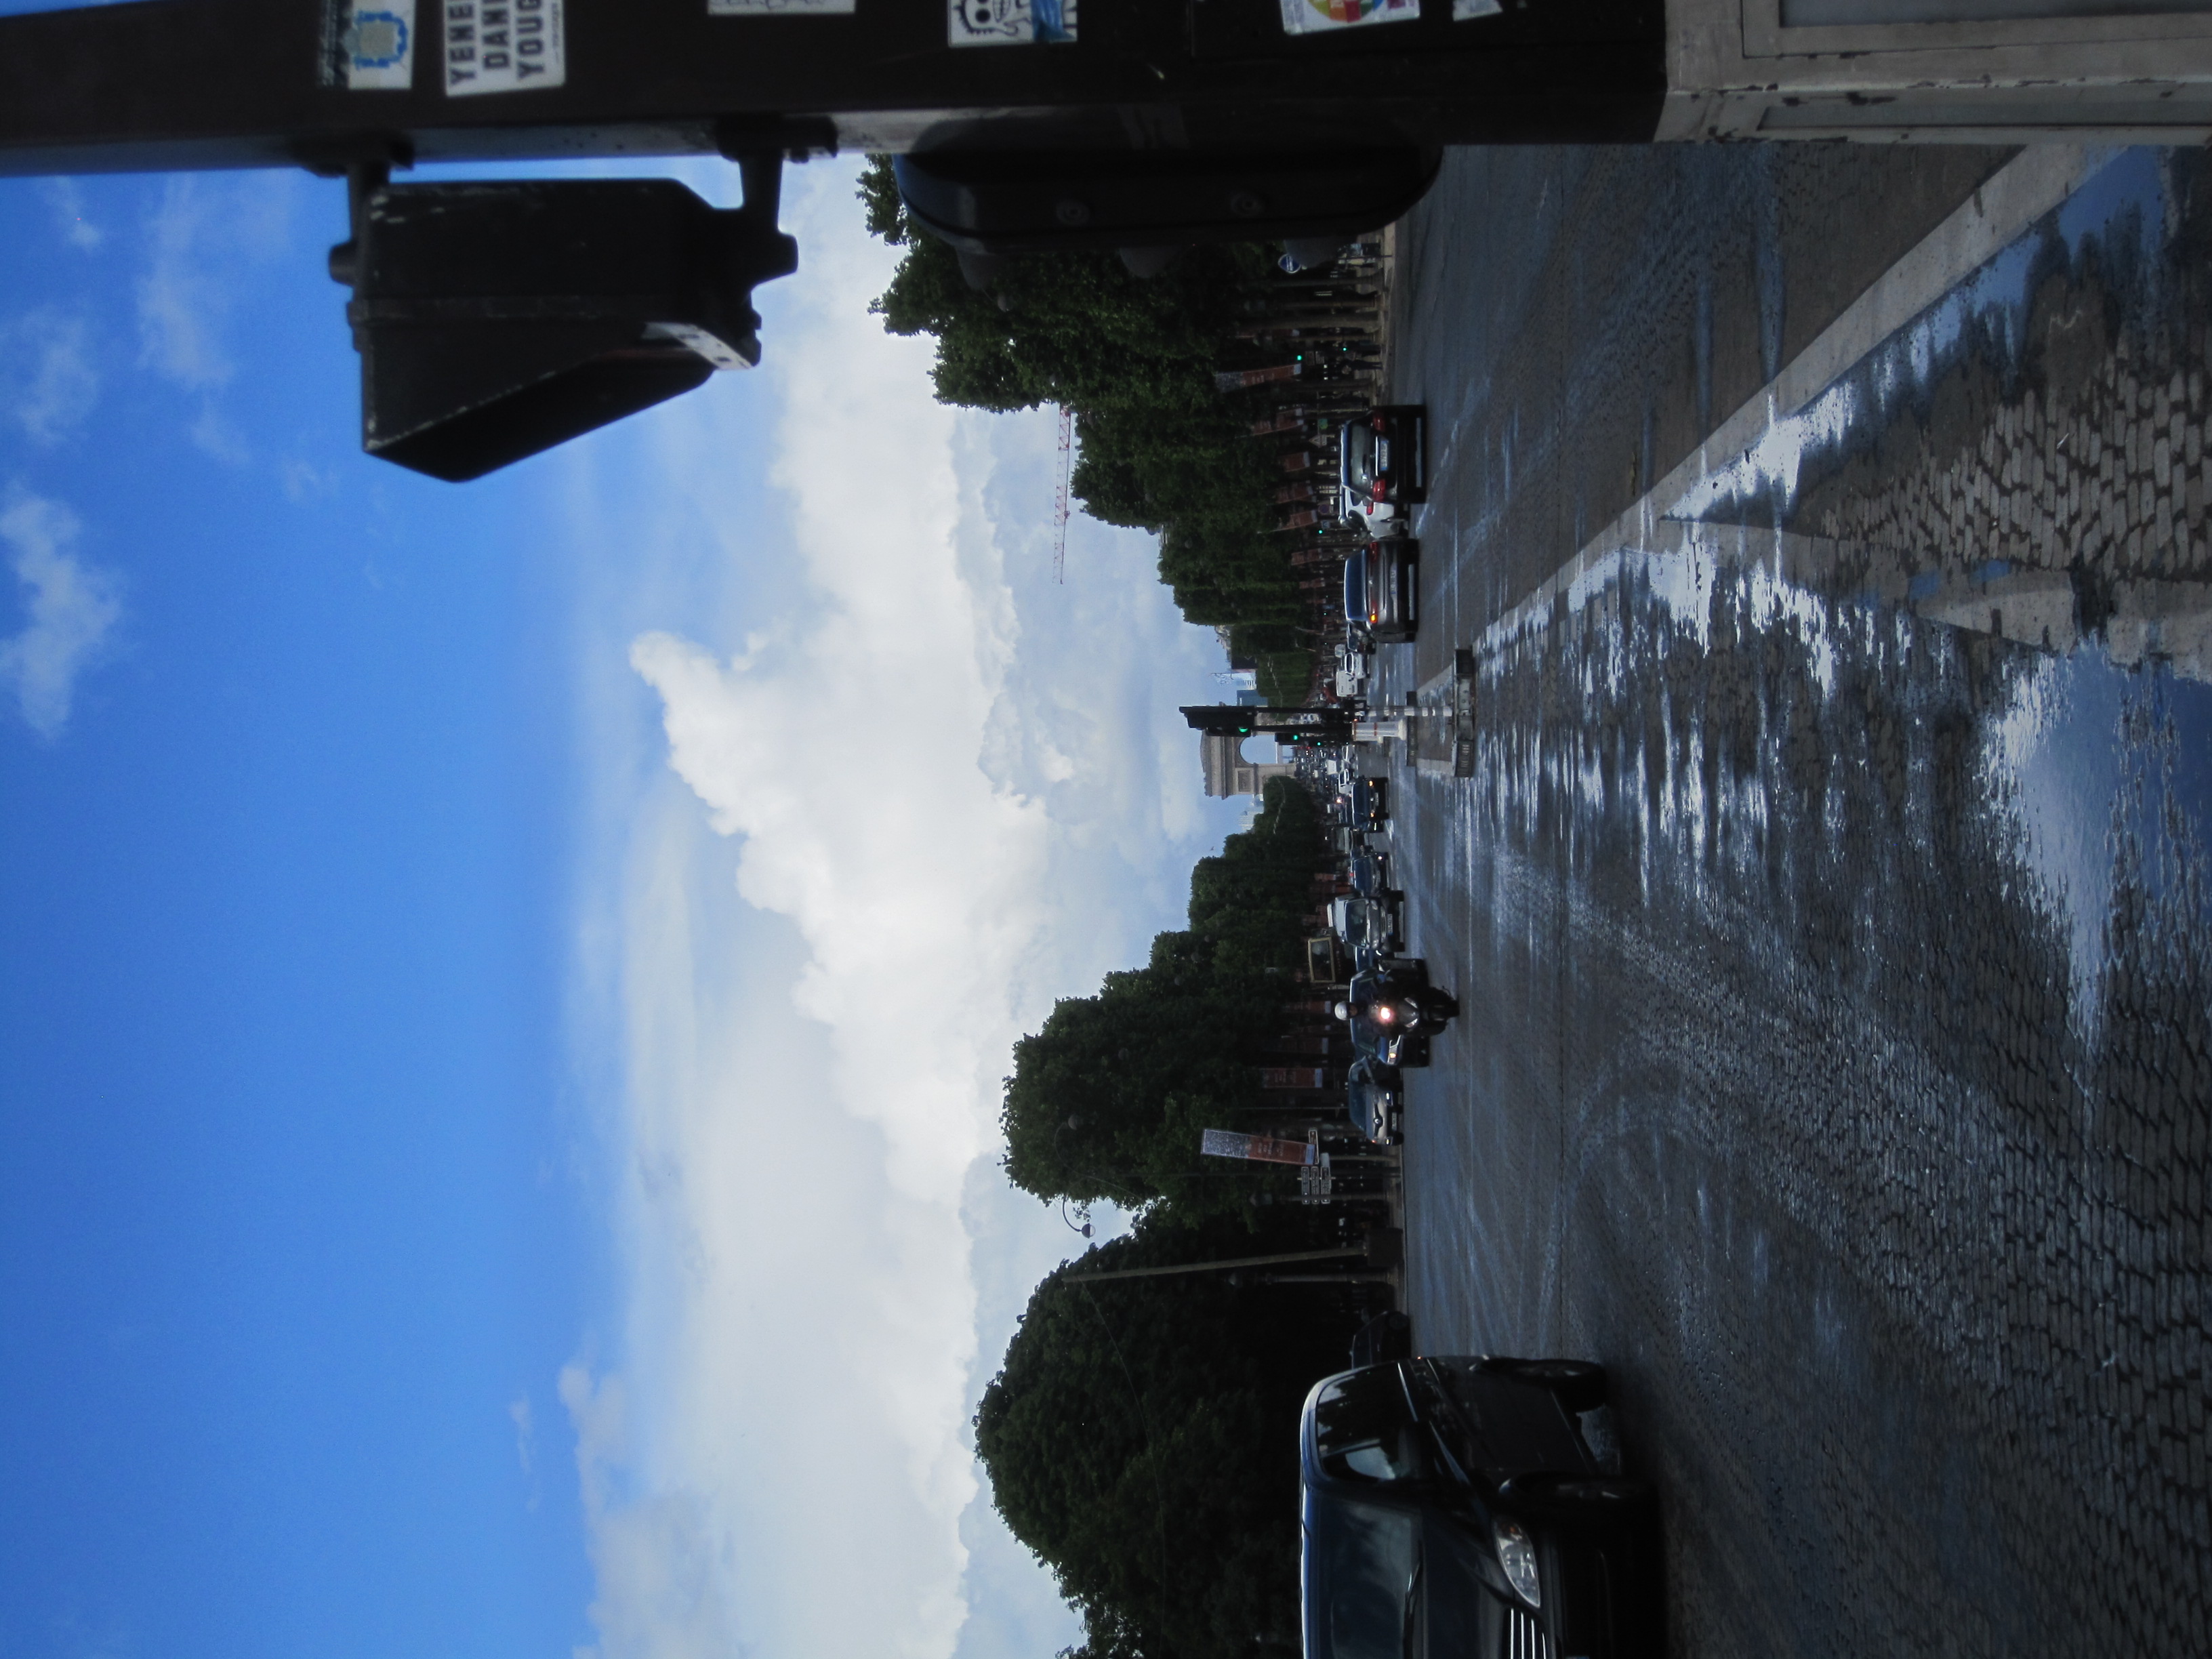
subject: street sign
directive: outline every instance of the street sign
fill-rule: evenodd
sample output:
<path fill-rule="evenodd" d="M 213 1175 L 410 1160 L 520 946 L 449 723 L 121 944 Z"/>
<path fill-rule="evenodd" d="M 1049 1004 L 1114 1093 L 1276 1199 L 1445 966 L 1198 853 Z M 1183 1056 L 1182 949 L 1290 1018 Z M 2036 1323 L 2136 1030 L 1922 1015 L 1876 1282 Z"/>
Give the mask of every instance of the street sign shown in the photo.
<path fill-rule="evenodd" d="M 1200 1153 L 1206 1156 L 1310 1166 L 1319 1162 L 1320 1154 L 1317 1144 L 1207 1128 L 1202 1132 Z"/>

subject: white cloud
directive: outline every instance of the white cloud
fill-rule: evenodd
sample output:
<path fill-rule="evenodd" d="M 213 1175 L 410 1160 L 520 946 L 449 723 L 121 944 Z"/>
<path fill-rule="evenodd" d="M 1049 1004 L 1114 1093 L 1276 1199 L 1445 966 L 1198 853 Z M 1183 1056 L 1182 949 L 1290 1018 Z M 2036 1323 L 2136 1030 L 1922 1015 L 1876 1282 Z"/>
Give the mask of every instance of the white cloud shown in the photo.
<path fill-rule="evenodd" d="M 82 187 L 75 179 L 64 177 L 40 179 L 37 190 L 54 215 L 58 231 L 67 244 L 86 252 L 98 249 L 106 240 L 106 231 L 88 216 Z"/>
<path fill-rule="evenodd" d="M 185 174 L 165 180 L 161 203 L 148 223 L 148 262 L 136 289 L 142 366 L 202 398 L 202 408 L 186 434 L 198 447 L 220 460 L 236 465 L 249 458 L 243 438 L 218 407 L 217 395 L 236 373 L 227 333 L 241 266 L 268 260 L 282 252 L 289 241 L 298 185 L 288 174 L 216 179 Z"/>
<path fill-rule="evenodd" d="M 0 392 L 18 426 L 35 442 L 47 445 L 63 437 L 90 414 L 98 398 L 100 379 L 90 361 L 88 324 L 85 319 L 52 307 L 40 307 L 0 328 Z"/>
<path fill-rule="evenodd" d="M 202 391 L 219 386 L 231 379 L 234 368 L 221 333 L 230 305 L 229 286 L 209 254 L 223 234 L 214 193 L 196 175 L 173 175 L 165 181 L 161 205 L 149 224 L 149 262 L 137 288 L 143 363 L 180 385 Z"/>
<path fill-rule="evenodd" d="M 13 689 L 21 718 L 40 736 L 49 740 L 58 738 L 70 716 L 77 677 L 102 654 L 121 609 L 116 579 L 82 563 L 66 550 L 80 532 L 77 520 L 64 507 L 36 496 L 19 495 L 0 514 L 0 538 L 11 550 L 13 569 L 27 592 L 27 624 L 0 644 L 0 678 Z"/>
<path fill-rule="evenodd" d="M 522 1473 L 526 1478 L 535 1471 L 535 1431 L 533 1407 L 530 1398 L 525 1394 L 509 1403 L 507 1413 L 515 1431 L 518 1460 Z"/>
<path fill-rule="evenodd" d="M 636 770 L 635 695 L 586 667 L 613 837 L 612 901 L 586 901 L 585 996 L 617 1030 L 617 1228 L 627 1260 L 618 1353 L 564 1375 L 599 1592 L 592 1613 L 605 1659 L 674 1659 L 699 1651 L 981 1659 L 1066 1644 L 1075 1628 L 1051 1588 L 984 1509 L 967 1422 L 1030 1285 L 1080 1241 L 992 1175 L 1000 1081 L 1018 1034 L 1180 918 L 1189 860 L 1234 819 L 1198 797 L 1196 746 L 1173 711 L 1218 663 L 1212 637 L 1182 626 L 1153 580 L 1148 540 L 1079 522 L 1068 586 L 1050 580 L 1051 417 L 991 418 L 943 409 L 928 396 L 927 343 L 889 338 L 866 310 L 894 259 L 860 232 L 848 167 L 798 173 L 788 199 L 805 261 L 800 280 L 762 291 L 769 366 L 568 452 L 572 526 L 617 554 L 630 589 L 589 597 L 586 651 L 631 616 L 619 649 L 657 697 L 666 769 Z M 986 1550 L 973 1590 L 995 1599 L 988 1618 L 970 1621 L 969 1540 Z M 733 419 L 759 400 L 774 410 L 772 434 Z"/>

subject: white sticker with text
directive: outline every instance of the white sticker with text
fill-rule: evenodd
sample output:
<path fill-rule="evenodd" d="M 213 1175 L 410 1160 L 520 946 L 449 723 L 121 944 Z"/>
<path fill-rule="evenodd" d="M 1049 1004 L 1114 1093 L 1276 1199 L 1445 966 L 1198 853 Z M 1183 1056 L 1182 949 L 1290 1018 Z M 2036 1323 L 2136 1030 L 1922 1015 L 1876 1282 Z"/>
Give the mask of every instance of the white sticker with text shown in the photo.
<path fill-rule="evenodd" d="M 948 0 L 948 44 L 954 47 L 1072 43 L 1077 40 L 1077 0 Z"/>
<path fill-rule="evenodd" d="M 337 37 L 338 57 L 345 87 L 351 90 L 408 89 L 411 87 L 414 60 L 416 0 L 357 0 L 344 9 L 345 24 Z"/>
<path fill-rule="evenodd" d="M 453 96 L 512 92 L 562 86 L 566 79 L 562 0 L 443 0 L 446 92 Z"/>
<path fill-rule="evenodd" d="M 1415 21 L 1419 15 L 1419 0 L 1281 0 L 1281 16 L 1285 33 L 1293 34 L 1320 33 L 1351 27 Z"/>

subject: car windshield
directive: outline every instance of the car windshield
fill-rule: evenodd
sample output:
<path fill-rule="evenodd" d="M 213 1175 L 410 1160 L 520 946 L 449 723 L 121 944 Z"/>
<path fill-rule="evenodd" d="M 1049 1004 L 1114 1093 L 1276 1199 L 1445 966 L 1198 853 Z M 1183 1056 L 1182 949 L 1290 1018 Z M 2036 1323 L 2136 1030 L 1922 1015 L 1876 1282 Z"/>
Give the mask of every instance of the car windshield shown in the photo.
<path fill-rule="evenodd" d="M 1346 620 L 1355 623 L 1364 623 L 1367 618 L 1367 610 L 1364 557 L 1356 554 L 1346 560 L 1344 584 L 1344 604 Z"/>
<path fill-rule="evenodd" d="M 1371 491 L 1375 482 L 1373 464 L 1375 438 L 1371 429 L 1364 424 L 1348 424 L 1342 428 L 1340 438 L 1342 483 L 1348 489 L 1364 495 Z"/>
<path fill-rule="evenodd" d="M 1418 1583 L 1419 1522 L 1413 1514 L 1317 1494 L 1310 1508 L 1306 1547 L 1309 1553 L 1308 1659 L 1405 1659 L 1408 1601 Z M 1320 1651 L 1312 1637 L 1326 1632 L 1326 1649 Z"/>

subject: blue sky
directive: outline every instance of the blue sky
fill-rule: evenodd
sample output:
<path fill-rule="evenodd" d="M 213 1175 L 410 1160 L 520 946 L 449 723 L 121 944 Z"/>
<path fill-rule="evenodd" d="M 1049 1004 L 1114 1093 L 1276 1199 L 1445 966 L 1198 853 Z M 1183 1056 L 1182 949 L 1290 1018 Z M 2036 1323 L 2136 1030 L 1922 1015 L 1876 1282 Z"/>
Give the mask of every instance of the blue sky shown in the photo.
<path fill-rule="evenodd" d="M 760 291 L 768 364 L 558 453 L 457 489 L 359 455 L 354 362 L 323 251 L 343 233 L 341 192 L 302 174 L 0 182 L 0 1121 L 1 1378 L 0 1652 L 33 1656 L 386 1654 L 1048 1654 L 1073 1626 L 978 1492 L 965 1422 L 1030 1284 L 1077 1241 L 994 1177 L 997 1089 L 1013 1037 L 1179 919 L 1188 869 L 1238 817 L 1199 796 L 1195 750 L 1173 706 L 1216 695 L 1218 646 L 1173 616 L 1146 538 L 1076 520 L 1065 586 L 1050 580 L 1053 418 L 952 412 L 927 399 L 925 351 L 864 314 L 891 258 L 861 233 L 849 159 L 793 173 L 785 222 L 802 237 L 802 278 Z M 678 171 L 722 200 L 735 178 L 704 166 Z"/>

